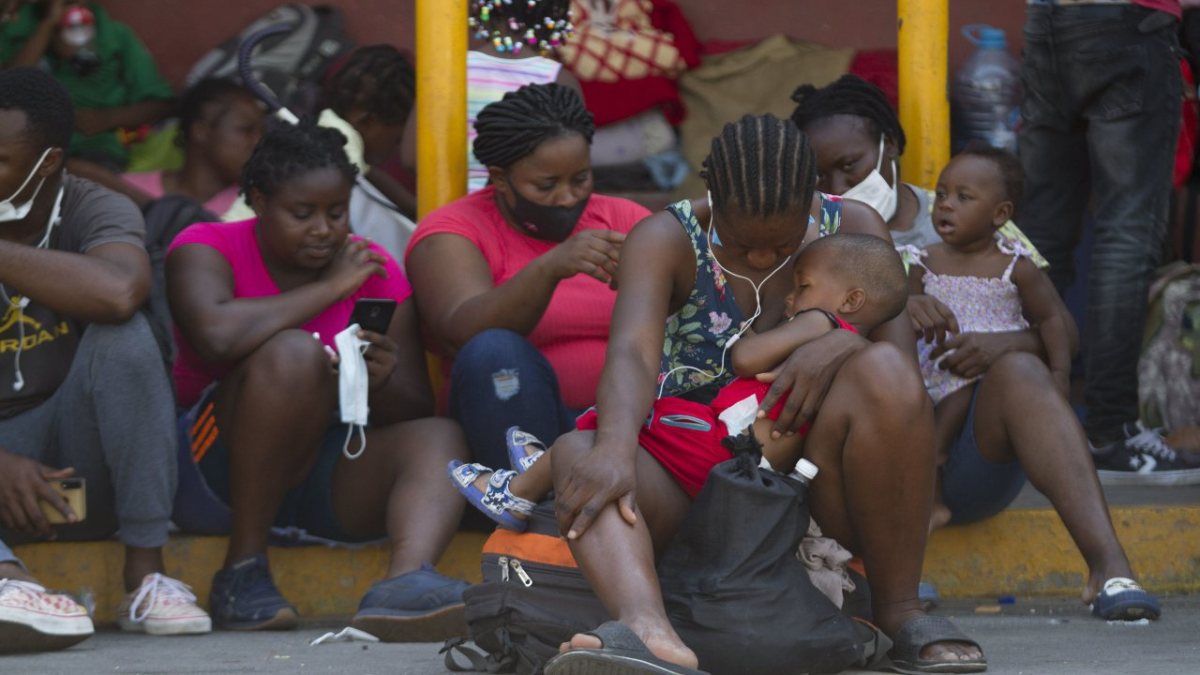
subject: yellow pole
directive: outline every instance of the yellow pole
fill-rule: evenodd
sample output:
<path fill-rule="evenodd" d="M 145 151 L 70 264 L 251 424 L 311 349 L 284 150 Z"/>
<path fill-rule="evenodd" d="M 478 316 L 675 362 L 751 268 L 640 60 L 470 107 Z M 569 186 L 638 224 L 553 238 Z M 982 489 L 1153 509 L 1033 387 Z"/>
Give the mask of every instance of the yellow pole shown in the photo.
<path fill-rule="evenodd" d="M 422 217 L 434 209 L 464 194 L 466 187 L 466 56 L 468 47 L 467 0 L 417 0 L 416 7 L 417 132 L 418 214 Z"/>
<path fill-rule="evenodd" d="M 898 0 L 899 117 L 908 141 L 902 160 L 902 175 L 907 182 L 931 188 L 935 185 L 938 173 L 949 159 L 949 108 L 947 95 L 948 43 L 949 20 L 948 13 L 949 0 Z"/>

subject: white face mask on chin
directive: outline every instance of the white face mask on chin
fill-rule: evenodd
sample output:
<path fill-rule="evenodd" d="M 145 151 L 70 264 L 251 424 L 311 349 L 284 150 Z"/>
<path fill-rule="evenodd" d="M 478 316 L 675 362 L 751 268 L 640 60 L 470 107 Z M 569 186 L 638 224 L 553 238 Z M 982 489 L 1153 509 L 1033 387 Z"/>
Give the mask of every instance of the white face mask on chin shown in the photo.
<path fill-rule="evenodd" d="M 46 179 L 42 178 L 32 196 L 23 204 L 19 206 L 14 205 L 14 201 L 25 189 L 36 174 L 37 170 L 53 148 L 47 148 L 19 187 L 15 190 L 13 194 L 0 203 L 0 223 L 13 222 L 23 220 L 29 213 Z"/>
<path fill-rule="evenodd" d="M 892 163 L 893 184 L 889 185 L 880 172 L 884 155 L 885 139 L 881 134 L 879 156 L 876 167 L 863 181 L 843 193 L 842 197 L 862 202 L 873 208 L 881 216 L 885 223 L 889 221 L 897 210 L 898 198 L 896 186 L 896 167 L 894 159 Z"/>

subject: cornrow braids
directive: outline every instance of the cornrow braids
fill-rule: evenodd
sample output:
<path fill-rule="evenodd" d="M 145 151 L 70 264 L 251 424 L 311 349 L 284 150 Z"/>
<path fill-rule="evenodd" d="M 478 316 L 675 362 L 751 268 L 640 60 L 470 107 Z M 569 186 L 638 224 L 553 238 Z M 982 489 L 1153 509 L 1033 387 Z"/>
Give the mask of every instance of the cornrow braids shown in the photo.
<path fill-rule="evenodd" d="M 731 207 L 745 215 L 762 217 L 785 214 L 796 208 L 808 209 L 814 192 L 817 172 L 815 155 L 806 136 L 794 125 L 771 115 L 757 116 L 746 115 L 739 122 L 726 124 L 720 135 L 713 139 L 710 154 L 703 162 L 701 174 L 709 189 L 714 209 L 725 210 Z"/>
<path fill-rule="evenodd" d="M 955 156 L 971 156 L 980 158 L 991 162 L 997 171 L 1004 188 L 1006 200 L 1011 201 L 1013 205 L 1013 219 L 1017 217 L 1017 210 L 1021 203 L 1023 195 L 1024 174 L 1020 160 L 1013 154 L 1003 149 L 995 147 L 981 141 L 971 141 Z"/>
<path fill-rule="evenodd" d="M 895 142 L 899 152 L 903 154 L 906 139 L 896 112 L 878 87 L 855 75 L 845 75 L 821 89 L 810 85 L 802 85 L 792 94 L 792 100 L 798 104 L 791 117 L 796 126 L 802 129 L 819 120 L 837 115 L 848 115 L 861 118 L 868 123 L 874 135 L 882 134 Z"/>
<path fill-rule="evenodd" d="M 551 56 L 573 31 L 571 20 L 570 0 L 470 0 L 468 23 L 474 38 L 480 41 L 490 41 L 498 51 L 518 54 L 524 49 L 534 49 L 543 56 Z"/>
<path fill-rule="evenodd" d="M 205 78 L 186 90 L 177 103 L 178 130 L 174 140 L 175 144 L 182 148 L 186 146 L 191 128 L 205 116 L 205 108 L 211 104 L 221 104 L 225 106 L 217 115 L 218 120 L 227 111 L 232 100 L 241 97 L 251 101 L 257 101 L 249 90 L 231 79 L 219 78 Z"/>
<path fill-rule="evenodd" d="M 355 166 L 351 164 L 344 149 L 346 137 L 335 129 L 319 126 L 311 119 L 307 118 L 295 125 L 277 120 L 270 123 L 266 132 L 254 149 L 250 158 L 243 168 L 241 182 L 242 193 L 248 205 L 254 189 L 267 196 L 271 196 L 284 182 L 311 171 L 328 168 L 335 169 L 343 174 L 349 182 L 354 182 L 358 172 Z"/>
<path fill-rule="evenodd" d="M 502 99 L 483 108 L 478 115 L 474 127 L 477 134 L 473 144 L 474 155 L 483 166 L 505 168 L 533 153 L 540 144 L 547 140 L 571 133 L 580 134 L 590 145 L 594 132 L 594 121 L 577 92 L 570 88 L 551 83 L 540 85 L 526 85 L 515 91 L 506 93 Z"/>
<path fill-rule="evenodd" d="M 385 43 L 363 47 L 355 51 L 341 69 L 331 78 L 324 91 L 324 106 L 331 109 L 344 118 L 353 110 L 358 109 L 368 112 L 385 124 L 396 125 L 404 124 L 411 112 L 415 99 L 415 70 L 399 50 Z"/>

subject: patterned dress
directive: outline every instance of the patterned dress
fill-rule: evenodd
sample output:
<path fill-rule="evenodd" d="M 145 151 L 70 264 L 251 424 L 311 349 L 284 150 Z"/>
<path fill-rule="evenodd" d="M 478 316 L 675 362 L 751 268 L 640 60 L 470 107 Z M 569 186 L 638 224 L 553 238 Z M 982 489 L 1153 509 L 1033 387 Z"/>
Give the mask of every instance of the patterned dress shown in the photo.
<path fill-rule="evenodd" d="M 934 274 L 922 261 L 927 254 L 925 250 L 907 246 L 907 251 L 915 263 L 926 270 L 923 279 L 924 293 L 942 302 L 953 312 L 962 333 L 988 333 L 1020 331 L 1030 327 L 1023 314 L 1019 290 L 1010 278 L 1018 259 L 1031 255 L 1020 245 L 1010 246 L 1007 239 L 997 237 L 997 244 L 1001 251 L 1013 257 L 1001 277 L 956 276 Z M 944 355 L 936 360 L 930 357 L 937 345 L 921 339 L 918 344 L 919 363 L 927 390 L 936 404 L 955 391 L 974 382 L 979 378 L 965 379 L 937 367 Z"/>
<path fill-rule="evenodd" d="M 666 208 L 679 222 L 691 240 L 696 260 L 696 279 L 688 299 L 678 312 L 668 317 L 664 339 L 659 376 L 660 395 L 680 397 L 711 385 L 711 394 L 734 379 L 725 348 L 732 336 L 738 333 L 745 318 L 732 293 L 727 291 L 727 278 L 717 264 L 710 247 L 706 230 L 695 215 L 690 200 L 683 200 Z M 822 195 L 819 235 L 823 237 L 836 232 L 841 224 L 841 198 Z"/>

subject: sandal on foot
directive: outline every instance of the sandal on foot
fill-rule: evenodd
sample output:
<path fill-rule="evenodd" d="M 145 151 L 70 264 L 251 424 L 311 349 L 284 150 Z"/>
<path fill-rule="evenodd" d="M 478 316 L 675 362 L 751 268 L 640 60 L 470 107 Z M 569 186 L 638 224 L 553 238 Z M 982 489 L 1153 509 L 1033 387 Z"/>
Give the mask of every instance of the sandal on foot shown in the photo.
<path fill-rule="evenodd" d="M 1157 620 L 1162 612 L 1156 597 L 1143 589 L 1136 581 L 1128 578 L 1115 577 L 1106 581 L 1102 589 L 1090 606 L 1094 616 L 1111 621 L 1136 621 L 1142 619 Z"/>
<path fill-rule="evenodd" d="M 506 430 L 506 444 L 511 466 L 519 475 L 525 473 L 544 453 L 547 449 L 546 445 L 536 437 L 523 431 L 517 426 L 513 426 Z M 539 449 L 532 454 L 527 454 L 526 449 L 529 445 Z"/>
<path fill-rule="evenodd" d="M 638 636 L 630 628 L 616 621 L 610 621 L 584 634 L 593 636 L 601 641 L 602 647 L 598 649 L 575 649 L 558 654 L 545 664 L 544 675 L 708 675 L 701 671 L 686 668 L 655 657 Z"/>
<path fill-rule="evenodd" d="M 519 532 L 524 532 L 528 527 L 528 521 L 514 516 L 513 512 L 527 517 L 532 513 L 535 503 L 513 495 L 510 489 L 511 480 L 518 474 L 513 470 L 493 470 L 481 464 L 466 464 L 454 459 L 448 466 L 448 474 L 460 492 L 472 505 L 503 527 Z M 491 472 L 486 492 L 478 489 L 474 483 L 482 474 Z"/>
<path fill-rule="evenodd" d="M 968 637 L 946 618 L 926 615 L 911 620 L 904 624 L 893 638 L 894 645 L 888 654 L 891 661 L 890 671 L 906 674 L 943 673 L 971 673 L 984 672 L 987 668 L 986 658 L 950 661 L 922 659 L 919 654 L 928 645 L 947 642 L 961 643 L 982 649 L 978 643 Z"/>

